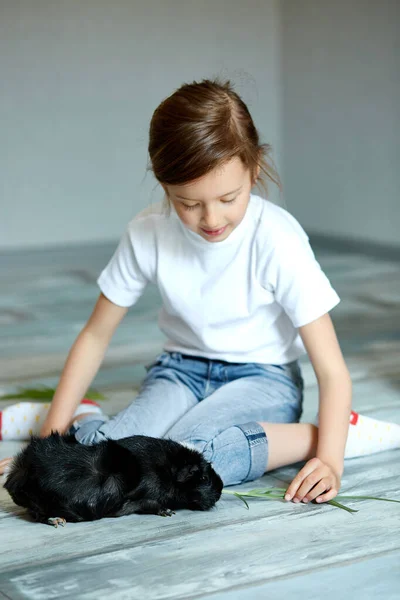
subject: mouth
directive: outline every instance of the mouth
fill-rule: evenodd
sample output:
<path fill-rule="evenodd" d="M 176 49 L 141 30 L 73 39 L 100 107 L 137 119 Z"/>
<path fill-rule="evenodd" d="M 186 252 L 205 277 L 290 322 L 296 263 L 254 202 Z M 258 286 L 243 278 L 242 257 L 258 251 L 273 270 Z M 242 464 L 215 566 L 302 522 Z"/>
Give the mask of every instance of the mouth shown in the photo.
<path fill-rule="evenodd" d="M 225 226 L 219 229 L 209 230 L 202 228 L 201 229 L 206 235 L 211 236 L 217 236 L 222 234 L 226 230 L 227 226 Z"/>

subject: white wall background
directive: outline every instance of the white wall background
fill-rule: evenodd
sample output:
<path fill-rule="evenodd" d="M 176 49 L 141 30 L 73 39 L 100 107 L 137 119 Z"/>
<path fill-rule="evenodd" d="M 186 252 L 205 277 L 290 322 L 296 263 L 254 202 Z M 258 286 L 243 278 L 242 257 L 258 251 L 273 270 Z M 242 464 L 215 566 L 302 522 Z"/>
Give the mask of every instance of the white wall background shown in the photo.
<path fill-rule="evenodd" d="M 217 75 L 229 77 L 248 105 L 264 142 L 271 142 L 284 185 L 283 203 L 300 221 L 307 231 L 400 245 L 400 192 L 399 144 L 400 135 L 399 0 L 334 0 L 177 0 L 0 0 L 0 250 L 119 239 L 127 221 L 138 211 L 163 196 L 151 172 L 146 173 L 149 120 L 158 103 L 183 83 Z"/>
<path fill-rule="evenodd" d="M 145 0 L 0 0 L 0 248 L 31 247 L 118 239 L 128 220 L 142 208 L 162 198 L 161 189 L 150 171 L 146 174 L 149 121 L 156 106 L 183 83 L 219 75 L 231 78 L 237 91 L 248 105 L 264 142 L 270 142 L 275 149 L 274 158 L 280 168 L 280 17 L 278 0 Z"/>
<path fill-rule="evenodd" d="M 376 2 L 365 0 L 282 0 L 283 145 L 283 158 L 286 205 L 307 230 L 392 245 L 400 242 L 400 0 L 380 0 Z"/>

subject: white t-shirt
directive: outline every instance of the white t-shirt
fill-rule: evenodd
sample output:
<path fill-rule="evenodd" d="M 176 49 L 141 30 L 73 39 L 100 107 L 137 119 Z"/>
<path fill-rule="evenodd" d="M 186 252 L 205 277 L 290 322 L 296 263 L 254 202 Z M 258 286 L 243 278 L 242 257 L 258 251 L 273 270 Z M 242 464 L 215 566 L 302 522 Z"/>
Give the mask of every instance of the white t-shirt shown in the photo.
<path fill-rule="evenodd" d="M 213 243 L 209 242 L 183 225 L 172 207 L 169 215 L 161 203 L 152 211 L 145 210 L 130 221 L 112 258 L 97 280 L 103 294 L 116 305 L 127 307 L 134 305 L 143 292 L 148 282 L 156 284 L 162 297 L 163 305 L 159 317 L 159 327 L 167 337 L 164 350 L 236 363 L 251 362 L 274 364 L 282 364 L 295 360 L 306 352 L 297 329 L 330 311 L 340 300 L 315 258 L 306 234 L 296 219 L 284 209 L 252 193 L 249 204 L 242 221 L 224 241 Z"/>

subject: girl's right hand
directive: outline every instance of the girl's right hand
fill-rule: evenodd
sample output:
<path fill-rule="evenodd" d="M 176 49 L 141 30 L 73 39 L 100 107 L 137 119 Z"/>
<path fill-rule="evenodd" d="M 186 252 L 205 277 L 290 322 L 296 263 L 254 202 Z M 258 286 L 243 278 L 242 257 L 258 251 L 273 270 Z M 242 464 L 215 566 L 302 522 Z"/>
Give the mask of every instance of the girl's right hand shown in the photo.
<path fill-rule="evenodd" d="M 11 458 L 7 458 L 0 460 L 0 475 L 4 474 L 4 472 L 8 464 L 12 461 L 12 456 Z"/>

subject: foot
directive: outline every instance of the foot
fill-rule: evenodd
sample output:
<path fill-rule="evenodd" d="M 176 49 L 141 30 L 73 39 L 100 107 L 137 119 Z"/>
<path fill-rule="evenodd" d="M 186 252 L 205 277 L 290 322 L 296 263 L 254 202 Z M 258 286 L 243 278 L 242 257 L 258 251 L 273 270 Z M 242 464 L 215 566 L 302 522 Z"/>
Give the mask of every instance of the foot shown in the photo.
<path fill-rule="evenodd" d="M 63 528 L 66 524 L 66 520 L 63 518 L 55 517 L 53 518 L 48 518 L 47 522 L 48 524 L 53 526 L 58 529 L 58 525 L 61 525 Z"/>
<path fill-rule="evenodd" d="M 17 440 L 22 441 L 29 440 L 31 435 L 39 435 L 42 427 L 46 419 L 50 405 L 36 402 L 22 402 L 8 406 L 0 412 L 0 440 Z M 84 398 L 73 415 L 73 420 L 76 420 L 80 415 L 85 416 L 88 414 L 103 414 L 100 406 L 97 402 Z"/>
<path fill-rule="evenodd" d="M 345 452 L 345 458 L 349 458 L 376 453 L 387 450 L 400 448 L 400 425 L 394 423 L 378 420 L 352 411 L 350 418 L 349 432 Z"/>
<path fill-rule="evenodd" d="M 166 508 L 161 508 L 158 513 L 159 516 L 171 516 L 176 513 L 170 509 Z"/>
<path fill-rule="evenodd" d="M 350 421 L 347 441 L 346 444 L 344 458 L 350 458 L 362 456 L 380 452 L 392 449 L 400 448 L 400 425 L 372 418 L 356 412 L 352 411 L 350 415 Z M 316 423 L 318 426 L 318 417 Z"/>

